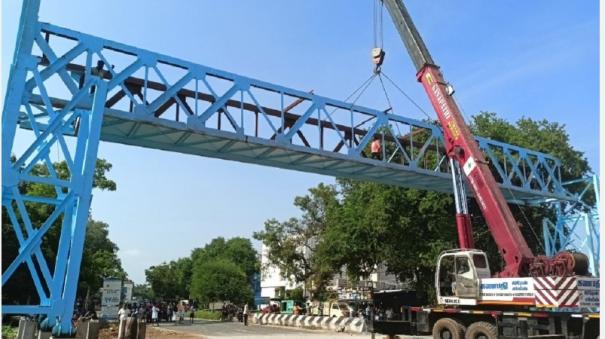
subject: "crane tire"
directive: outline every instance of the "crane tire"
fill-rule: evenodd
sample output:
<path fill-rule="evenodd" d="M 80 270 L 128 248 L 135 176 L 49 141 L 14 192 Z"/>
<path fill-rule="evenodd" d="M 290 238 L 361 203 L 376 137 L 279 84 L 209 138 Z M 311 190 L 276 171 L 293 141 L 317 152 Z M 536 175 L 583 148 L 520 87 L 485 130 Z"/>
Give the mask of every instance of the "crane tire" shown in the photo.
<path fill-rule="evenodd" d="M 433 327 L 432 334 L 434 339 L 463 339 L 465 327 L 455 320 L 451 318 L 443 318 L 436 321 Z"/>
<path fill-rule="evenodd" d="M 498 331 L 496 326 L 488 322 L 483 321 L 479 321 L 471 324 L 468 328 L 465 335 L 465 339 L 498 339 Z"/>

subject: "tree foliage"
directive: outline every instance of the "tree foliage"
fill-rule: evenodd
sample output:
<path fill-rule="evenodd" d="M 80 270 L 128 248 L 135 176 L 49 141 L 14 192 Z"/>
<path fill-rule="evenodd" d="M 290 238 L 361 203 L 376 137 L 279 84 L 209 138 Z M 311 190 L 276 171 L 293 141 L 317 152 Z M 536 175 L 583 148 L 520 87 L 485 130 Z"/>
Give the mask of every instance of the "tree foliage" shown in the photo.
<path fill-rule="evenodd" d="M 219 236 L 202 248 L 193 249 L 191 256 L 149 267 L 145 272 L 146 280 L 155 299 L 174 300 L 192 297 L 205 299 L 211 296 L 224 295 L 233 295 L 233 285 L 226 285 L 221 292 L 221 285 L 212 285 L 215 289 L 207 293 L 202 291 L 209 283 L 202 276 L 209 272 L 222 278 L 225 274 L 234 276 L 237 281 L 239 274 L 242 274 L 246 283 L 243 287 L 246 292 L 245 294 L 234 294 L 233 298 L 227 300 L 238 300 L 243 295 L 247 295 L 253 275 L 258 272 L 259 266 L 257 255 L 249 239 L 238 237 L 226 240 Z M 225 272 L 221 273 L 217 266 L 210 267 L 207 265 L 219 262 L 228 264 Z M 239 273 L 234 275 L 233 266 Z"/>
<path fill-rule="evenodd" d="M 133 290 L 132 294 L 133 298 L 137 298 L 139 300 L 152 300 L 154 299 L 154 295 L 152 290 L 148 284 L 136 284 L 133 286 Z"/>
<path fill-rule="evenodd" d="M 222 236 L 214 239 L 204 247 L 194 249 L 191 256 L 193 264 L 191 286 L 191 295 L 204 303 L 227 300 L 236 303 L 249 302 L 252 296 L 251 287 L 254 274 L 258 272 L 260 266 L 257 253 L 249 239 L 237 237 L 226 240 Z M 233 280 L 224 284 L 220 283 L 230 279 Z M 219 281 L 210 281 L 217 278 Z"/>
<path fill-rule="evenodd" d="M 498 117 L 496 113 L 490 112 L 482 112 L 474 117 L 471 126 L 473 133 L 485 137 L 523 147 L 551 155 L 561 160 L 561 175 L 564 180 L 576 179 L 581 177 L 591 171 L 591 169 L 583 152 L 577 150 L 571 145 L 569 135 L 565 129 L 565 125 L 555 122 L 551 122 L 545 119 L 540 120 L 536 120 L 526 117 L 521 118 L 514 123 L 511 123 L 502 118 Z"/>
<path fill-rule="evenodd" d="M 108 238 L 107 224 L 89 219 L 87 226 L 86 237 L 81 267 L 78 294 L 83 297 L 87 292 L 95 292 L 102 285 L 102 278 L 106 275 L 121 277 L 125 276 L 121 263 L 117 256 L 118 247 Z M 20 304 L 26 303 L 30 304 L 38 302 L 37 294 L 29 271 L 23 263 L 3 287 L 3 301 Z M 14 227 L 9 217 L 7 210 L 3 206 L 2 213 L 2 266 L 4 270 L 18 254 L 19 246 Z M 59 217 L 46 233 L 41 244 L 41 252 L 47 263 L 51 274 L 54 269 L 63 218 Z M 93 188 L 104 190 L 114 191 L 118 185 L 106 176 L 111 169 L 112 165 L 104 159 L 97 159 L 93 182 Z M 41 226 L 54 210 L 52 205 L 27 201 L 24 206 L 32 225 Z M 41 183 L 20 183 L 19 190 L 21 194 L 55 198 L 57 194 L 53 186 Z M 70 175 L 66 161 L 53 163 L 53 169 L 60 179 L 67 179 Z M 46 165 L 38 164 L 31 169 L 32 176 L 49 176 L 49 170 Z M 18 223 L 23 226 L 22 209 L 14 202 L 12 206 L 15 211 Z M 22 233 L 25 228 L 21 226 Z"/>
<path fill-rule="evenodd" d="M 161 299 L 172 300 L 189 298 L 190 294 L 190 286 L 192 271 L 192 260 L 186 257 L 167 263 L 163 263 L 159 265 L 152 266 L 145 270 L 146 280 L 149 285 L 154 296 Z"/>
<path fill-rule="evenodd" d="M 474 134 L 548 154 L 561 160 L 561 179 L 565 181 L 579 178 L 589 173 L 591 169 L 582 151 L 576 150 L 570 142 L 570 138 L 563 124 L 546 120 L 536 120 L 526 117 L 521 118 L 514 123 L 509 122 L 499 117 L 494 112 L 482 112 L 472 118 L 471 128 Z M 548 205 L 532 206 L 509 204 L 515 218 L 521 225 L 521 231 L 528 244 L 534 253 L 540 254 L 544 253 L 542 234 L 542 222 L 544 218 L 554 218 L 553 210 Z M 476 247 L 483 249 L 487 252 L 492 272 L 501 269 L 503 263 L 497 251 L 496 245 L 488 230 L 486 223 L 476 203 L 472 201 L 470 208 L 472 214 L 475 233 Z M 574 185 L 565 187 L 573 192 L 583 188 Z M 595 197 L 589 194 L 587 198 L 589 201 Z"/>
<path fill-rule="evenodd" d="M 191 259 L 196 267 L 199 264 L 221 259 L 233 262 L 244 272 L 248 280 L 251 281 L 252 277 L 259 269 L 259 265 L 257 253 L 249 239 L 240 237 L 236 237 L 226 240 L 222 236 L 214 239 L 203 248 L 197 248 L 192 251 Z"/>
<path fill-rule="evenodd" d="M 322 257 L 315 255 L 317 244 L 323 236 L 328 226 L 328 221 L 332 215 L 340 206 L 337 196 L 337 192 L 334 186 L 320 184 L 316 187 L 309 189 L 309 195 L 294 198 L 294 205 L 300 208 L 302 212 L 301 218 L 291 218 L 283 222 L 274 219 L 266 220 L 263 231 L 253 233 L 254 238 L 262 242 L 267 247 L 267 256 L 272 265 L 279 267 L 282 277 L 299 282 L 308 282 L 312 290 L 321 290 L 331 275 L 331 269 L 326 265 L 330 264 Z"/>
<path fill-rule="evenodd" d="M 119 249 L 116 244 L 109 239 L 108 224 L 90 219 L 87 226 L 86 238 L 80 272 L 79 287 L 81 294 L 93 293 L 99 290 L 102 286 L 103 278 L 108 277 L 112 277 L 122 279 L 126 279 L 126 274 L 121 266 L 121 262 L 117 255 Z"/>
<path fill-rule="evenodd" d="M 191 292 L 192 296 L 205 304 L 212 302 L 223 301 L 230 301 L 231 303 L 240 304 L 249 302 L 252 297 L 252 292 L 250 284 L 245 273 L 240 266 L 233 262 L 224 258 L 220 258 L 212 261 L 201 262 L 195 267 L 192 279 Z"/>

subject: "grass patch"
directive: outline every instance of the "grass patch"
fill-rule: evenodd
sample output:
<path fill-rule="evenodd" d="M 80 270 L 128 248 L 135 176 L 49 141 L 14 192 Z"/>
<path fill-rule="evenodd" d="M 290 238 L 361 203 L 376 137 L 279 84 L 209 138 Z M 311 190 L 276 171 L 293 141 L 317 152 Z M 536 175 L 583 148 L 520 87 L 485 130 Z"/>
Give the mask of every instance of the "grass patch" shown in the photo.
<path fill-rule="evenodd" d="M 206 310 L 199 310 L 195 312 L 195 318 L 197 318 L 209 320 L 220 320 L 221 318 L 221 312 Z"/>
<path fill-rule="evenodd" d="M 2 339 L 15 339 L 17 336 L 18 329 L 17 327 L 7 326 L 2 326 Z"/>

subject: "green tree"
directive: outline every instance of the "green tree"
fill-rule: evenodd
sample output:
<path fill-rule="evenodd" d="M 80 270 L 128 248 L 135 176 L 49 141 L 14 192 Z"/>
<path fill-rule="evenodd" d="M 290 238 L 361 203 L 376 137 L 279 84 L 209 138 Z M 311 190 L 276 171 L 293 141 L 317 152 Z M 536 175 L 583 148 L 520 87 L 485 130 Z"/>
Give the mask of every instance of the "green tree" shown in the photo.
<path fill-rule="evenodd" d="M 177 260 L 155 266 L 152 266 L 145 270 L 146 280 L 150 287 L 155 297 L 162 299 L 176 299 L 189 298 L 190 294 L 190 286 L 192 271 L 192 263 L 190 258 L 181 258 Z"/>
<path fill-rule="evenodd" d="M 102 286 L 103 278 L 108 277 L 112 277 L 122 279 L 126 278 L 126 274 L 121 266 L 121 262 L 117 255 L 118 249 L 117 245 L 110 240 L 108 236 L 108 224 L 90 219 L 88 222 L 83 256 L 80 273 L 79 286 L 80 295 L 89 295 L 99 290 Z"/>
<path fill-rule="evenodd" d="M 471 128 L 474 134 L 523 147 L 551 155 L 561 160 L 561 177 L 565 180 L 577 179 L 591 171 L 591 169 L 583 152 L 577 150 L 571 145 L 569 135 L 565 129 L 565 125 L 555 122 L 551 122 L 545 119 L 537 120 L 525 117 L 518 119 L 515 123 L 511 123 L 497 116 L 497 114 L 492 112 L 482 112 L 472 118 Z"/>
<path fill-rule="evenodd" d="M 232 303 L 239 304 L 249 302 L 252 297 L 252 292 L 251 287 L 245 273 L 237 264 L 225 259 L 216 260 L 202 263 L 194 268 L 191 287 L 192 296 L 205 304 L 218 301 L 229 301 Z"/>
<path fill-rule="evenodd" d="M 309 194 L 295 198 L 294 203 L 302 212 L 301 218 L 291 218 L 283 222 L 272 219 L 266 221 L 263 231 L 255 232 L 253 237 L 263 243 L 267 248 L 267 256 L 271 264 L 279 268 L 282 276 L 288 279 L 292 279 L 297 282 L 305 282 L 311 290 L 320 291 L 324 288 L 326 282 L 331 276 L 332 270 L 325 258 L 315 255 L 317 245 L 328 227 L 328 222 L 331 216 L 339 207 L 336 188 L 330 185 L 319 184 L 317 187 L 309 189 Z"/>
<path fill-rule="evenodd" d="M 155 297 L 152 290 L 148 284 L 135 284 L 133 288 L 133 298 L 136 298 L 140 300 L 151 300 Z"/>
<path fill-rule="evenodd" d="M 245 273 L 248 280 L 251 281 L 253 275 L 259 271 L 259 266 L 258 255 L 250 240 L 242 237 L 236 237 L 226 240 L 222 236 L 214 239 L 203 248 L 197 248 L 192 251 L 191 259 L 195 265 L 221 259 L 225 259 L 234 263 Z"/>
<path fill-rule="evenodd" d="M 538 120 L 524 117 L 512 123 L 498 117 L 496 113 L 490 112 L 482 112 L 472 118 L 471 128 L 474 134 L 548 154 L 561 160 L 561 177 L 563 181 L 580 178 L 592 171 L 583 153 L 577 150 L 571 145 L 569 136 L 564 125 L 544 119 Z M 542 222 L 544 218 L 554 218 L 554 211 L 547 205 L 519 205 L 514 203 L 509 205 L 516 220 L 522 225 L 521 231 L 533 252 L 537 254 L 544 254 L 542 234 Z M 485 250 L 488 254 L 492 271 L 500 270 L 503 264 L 494 240 L 489 232 L 485 221 L 474 199 L 469 207 L 473 217 L 473 222 L 477 247 Z M 583 187 L 571 185 L 566 187 L 573 192 L 582 189 Z M 594 195 L 588 194 L 588 201 L 594 200 Z M 494 170 L 494 176 L 498 177 Z"/>
<path fill-rule="evenodd" d="M 98 227 L 92 226 L 87 229 L 85 248 L 81 273 L 83 283 L 79 287 L 80 296 L 85 293 L 89 286 L 94 286 L 103 272 L 99 271 L 96 277 L 87 270 L 92 268 L 86 264 L 95 262 L 102 265 L 104 269 L 111 267 L 117 271 L 123 271 L 120 264 L 115 255 L 117 248 L 107 237 L 106 233 L 102 234 L 98 232 Z M 3 302 L 22 304 L 30 304 L 39 302 L 31 276 L 26 265 L 21 265 L 3 288 Z M 2 264 L 3 270 L 11 263 L 18 253 L 19 247 L 14 228 L 9 218 L 5 206 L 2 210 Z M 50 270 L 51 275 L 54 270 L 55 261 L 61 229 L 62 217 L 59 217 L 44 236 L 41 245 L 41 250 Z M 104 190 L 114 191 L 117 186 L 115 182 L 107 177 L 107 173 L 111 170 L 112 165 L 104 159 L 97 159 L 93 182 L 93 188 Z M 27 201 L 24 207 L 33 225 L 41 225 L 53 211 L 53 205 Z M 19 190 L 21 194 L 52 198 L 56 198 L 56 192 L 53 186 L 41 183 L 20 183 Z M 60 179 L 69 179 L 70 173 L 67 165 L 65 161 L 54 163 L 53 167 Z M 38 164 L 31 169 L 32 176 L 49 176 L 49 171 L 46 165 Z M 107 252 L 103 254 L 86 250 L 87 242 L 95 242 L 102 246 L 96 248 Z M 16 212 L 19 225 L 23 223 L 20 209 L 14 202 L 12 206 Z M 96 260 L 90 257 L 97 254 Z M 99 241 L 91 240 L 99 238 Z"/>
<path fill-rule="evenodd" d="M 374 183 L 349 180 L 339 180 L 339 192 L 342 197 L 342 207 L 334 215 L 327 230 L 318 245 L 318 260 L 326 261 L 333 268 L 332 272 L 339 272 L 344 267 L 350 279 L 356 280 L 360 277 L 366 278 L 380 264 L 386 265 L 388 271 L 397 275 L 403 281 L 415 281 L 417 290 L 421 293 L 430 293 L 436 256 L 444 249 L 452 248 L 455 244 L 454 210 L 452 204 L 453 199 L 448 195 Z"/>

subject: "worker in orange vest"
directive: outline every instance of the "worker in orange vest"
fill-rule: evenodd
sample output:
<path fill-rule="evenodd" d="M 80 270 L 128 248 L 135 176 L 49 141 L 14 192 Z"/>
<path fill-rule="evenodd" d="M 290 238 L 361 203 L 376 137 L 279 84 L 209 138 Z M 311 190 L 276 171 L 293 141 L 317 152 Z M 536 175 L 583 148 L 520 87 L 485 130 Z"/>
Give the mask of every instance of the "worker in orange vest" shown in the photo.
<path fill-rule="evenodd" d="M 374 138 L 374 139 L 371 144 L 371 158 L 374 159 L 381 159 L 381 146 L 380 139 L 379 135 L 375 135 Z"/>

